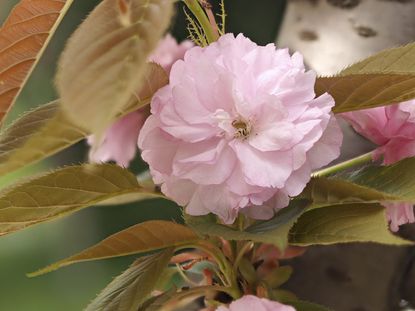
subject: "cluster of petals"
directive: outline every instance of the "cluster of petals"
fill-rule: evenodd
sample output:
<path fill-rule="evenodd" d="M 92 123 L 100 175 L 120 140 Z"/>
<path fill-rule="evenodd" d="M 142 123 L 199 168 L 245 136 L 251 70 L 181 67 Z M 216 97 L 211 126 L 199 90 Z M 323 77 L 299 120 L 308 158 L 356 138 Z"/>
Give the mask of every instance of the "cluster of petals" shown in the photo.
<path fill-rule="evenodd" d="M 383 164 L 387 165 L 392 164 L 405 158 L 415 156 L 415 100 L 379 107 L 340 114 L 357 132 L 378 146 L 374 154 L 374 158 L 377 159 L 383 156 Z"/>
<path fill-rule="evenodd" d="M 415 156 L 415 100 L 411 100 L 402 103 L 345 113 L 341 115 L 346 121 L 348 121 L 357 132 L 378 146 L 374 153 L 374 160 L 383 157 L 383 164 L 389 165 L 406 158 Z M 384 202 L 383 204 L 386 208 L 387 217 L 390 223 L 390 227 L 392 231 L 398 231 L 399 226 L 407 223 L 411 223 L 415 222 L 413 205 L 410 203 L 390 203 Z"/>
<path fill-rule="evenodd" d="M 218 311 L 254 311 L 252 310 L 259 311 L 295 311 L 294 307 L 282 304 L 278 302 L 269 300 L 264 298 L 260 298 L 255 296 L 250 295 L 246 295 L 230 304 L 229 307 L 221 306 L 215 310 Z"/>
<path fill-rule="evenodd" d="M 140 130 L 143 125 L 145 120 L 148 115 L 148 110 L 144 108 L 127 115 L 118 120 L 107 129 L 100 145 L 90 151 L 89 157 L 91 162 L 102 162 L 115 161 L 118 165 L 126 167 L 130 164 L 131 160 L 135 157 L 137 149 L 137 141 Z M 194 45 L 191 41 L 186 40 L 179 44 L 169 33 L 159 43 L 157 47 L 149 58 L 149 61 L 154 62 L 162 66 L 165 71 L 169 73 L 172 65 L 176 61 L 183 58 L 186 51 Z M 87 141 L 91 146 L 94 145 L 94 136 L 90 136 Z"/>
<path fill-rule="evenodd" d="M 308 182 L 312 171 L 325 165 L 339 156 L 342 134 L 331 112 L 335 100 L 327 93 L 315 98 L 314 87 L 316 76 L 314 72 L 305 70 L 302 56 L 296 52 L 291 57 L 287 49 L 276 49 L 274 44 L 259 46 L 242 35 L 226 34 L 207 47 L 194 47 L 186 52 L 184 59 L 176 62 L 170 71 L 170 83 L 155 94 L 151 104 L 151 114 L 140 132 L 139 143 L 143 159 L 148 163 L 155 182 L 160 184 L 163 192 L 182 206 L 186 206 L 186 213 L 193 215 L 216 214 L 226 223 L 232 223 L 241 210 L 256 219 L 266 219 L 272 217 L 275 210 L 288 205 L 289 197 L 298 195 Z"/>
<path fill-rule="evenodd" d="M 383 202 L 382 205 L 385 206 L 387 218 L 390 224 L 390 228 L 393 232 L 397 232 L 399 230 L 399 226 L 406 224 L 415 222 L 414 207 L 412 203 L 400 202 Z"/>

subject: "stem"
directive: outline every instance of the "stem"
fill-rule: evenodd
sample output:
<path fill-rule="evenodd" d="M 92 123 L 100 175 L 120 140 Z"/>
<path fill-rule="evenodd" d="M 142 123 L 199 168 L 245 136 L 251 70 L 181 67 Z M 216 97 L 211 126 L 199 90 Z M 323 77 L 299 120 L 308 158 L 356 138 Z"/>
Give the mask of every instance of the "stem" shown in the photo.
<path fill-rule="evenodd" d="M 233 267 L 234 273 L 236 273 L 240 262 L 243 257 L 247 251 L 249 251 L 254 246 L 253 242 L 247 242 L 247 243 L 243 245 L 243 246 L 238 253 L 236 259 L 235 259 Z"/>
<path fill-rule="evenodd" d="M 313 173 L 311 177 L 321 177 L 333 174 L 339 171 L 343 170 L 369 162 L 372 160 L 373 151 L 368 153 L 367 153 L 346 161 L 340 163 Z"/>
<path fill-rule="evenodd" d="M 218 34 L 216 33 L 215 32 L 206 14 L 200 4 L 198 0 L 183 0 L 186 5 L 197 19 L 205 34 L 208 42 L 209 43 L 215 42 L 218 38 Z"/>
<path fill-rule="evenodd" d="M 176 267 L 180 275 L 183 279 L 184 281 L 193 286 L 197 286 L 200 285 L 190 279 L 183 270 L 181 266 L 178 264 L 176 264 Z"/>
<path fill-rule="evenodd" d="M 231 296 L 236 299 L 240 297 L 241 295 L 236 274 L 234 273 L 233 268 L 230 263 L 223 254 L 223 252 L 216 246 L 206 241 L 200 241 L 192 245 L 186 245 L 186 248 L 194 248 L 202 250 L 213 258 L 214 258 L 218 265 L 220 270 L 223 274 L 226 279 L 227 284 L 223 284 L 229 286 L 228 291 L 232 292 Z"/>
<path fill-rule="evenodd" d="M 216 37 L 217 39 L 219 36 L 219 29 L 217 24 L 216 21 L 215 17 L 211 8 L 205 8 L 206 13 L 210 22 L 211 26 Z"/>

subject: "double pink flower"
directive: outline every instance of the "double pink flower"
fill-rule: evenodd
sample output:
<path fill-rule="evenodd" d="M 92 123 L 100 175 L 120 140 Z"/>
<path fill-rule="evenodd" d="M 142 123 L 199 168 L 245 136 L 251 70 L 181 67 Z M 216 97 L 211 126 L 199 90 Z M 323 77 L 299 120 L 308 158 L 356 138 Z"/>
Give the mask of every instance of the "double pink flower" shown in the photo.
<path fill-rule="evenodd" d="M 316 76 L 314 72 L 305 70 L 302 57 L 297 53 L 291 56 L 286 49 L 276 50 L 274 44 L 259 46 L 242 35 L 227 34 L 205 48 L 195 47 L 187 51 L 184 58 L 173 65 L 170 75 L 170 83 L 155 94 L 151 104 L 151 114 L 140 132 L 139 143 L 143 159 L 149 164 L 152 175 L 165 194 L 186 208 L 187 213 L 193 215 L 216 214 L 226 223 L 232 223 L 241 210 L 254 218 L 265 219 L 272 217 L 275 211 L 288 205 L 289 197 L 299 195 L 309 180 L 312 171 L 325 165 L 338 157 L 343 136 L 331 112 L 335 100 L 327 93 L 315 99 L 314 87 Z"/>

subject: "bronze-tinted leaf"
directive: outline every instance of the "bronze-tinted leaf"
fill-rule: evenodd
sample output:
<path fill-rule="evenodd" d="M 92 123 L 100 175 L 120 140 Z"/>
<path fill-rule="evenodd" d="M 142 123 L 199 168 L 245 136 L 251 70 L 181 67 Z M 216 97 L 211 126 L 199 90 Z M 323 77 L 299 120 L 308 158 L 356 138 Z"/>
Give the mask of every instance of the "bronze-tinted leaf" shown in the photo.
<path fill-rule="evenodd" d="M 112 235 L 95 245 L 81 252 L 66 259 L 62 260 L 31 274 L 31 276 L 40 275 L 75 263 L 129 255 L 134 254 L 143 253 L 163 248 L 180 246 L 190 244 L 199 240 L 198 236 L 188 227 L 168 221 L 154 220 L 156 221 L 149 221 L 135 225 Z"/>
<path fill-rule="evenodd" d="M 415 98 L 415 43 L 404 46 L 385 50 L 348 67 L 338 75 L 333 77 L 323 77 L 318 79 L 316 85 L 316 93 L 319 95 L 325 92 L 329 93 L 334 97 L 336 104 L 333 111 L 337 113 L 370 108 L 388 105 L 408 100 Z"/>
<path fill-rule="evenodd" d="M 36 162 L 70 146 L 83 139 L 87 134 L 87 132 L 71 122 L 62 112 L 58 102 L 53 102 L 37 108 L 26 113 L 9 126 L 5 131 L 0 134 L 0 175 L 4 175 L 22 167 Z"/>
<path fill-rule="evenodd" d="M 318 78 L 315 88 L 318 96 L 326 92 L 334 97 L 336 104 L 332 112 L 339 113 L 388 105 L 399 102 L 409 100 L 415 98 L 415 72 L 404 74 L 387 73 L 371 74 L 354 74 L 342 76 L 326 77 Z"/>
<path fill-rule="evenodd" d="M 14 8 L 0 30 L 0 120 L 2 120 L 13 104 L 43 52 L 60 22 L 74 0 L 21 0 L 19 4 Z"/>
<path fill-rule="evenodd" d="M 69 40 L 60 60 L 56 82 L 63 106 L 73 121 L 94 133 L 101 134 L 106 127 L 128 106 L 131 98 L 136 90 L 141 89 L 142 82 L 146 69 L 146 60 L 168 27 L 173 11 L 173 0 L 103 0 L 93 11 Z"/>
<path fill-rule="evenodd" d="M 0 235 L 10 233 L 41 222 L 64 216 L 84 208 L 114 197 L 134 193 L 142 193 L 146 199 L 151 193 L 147 189 L 140 186 L 137 181 L 136 177 L 125 169 L 115 165 L 105 164 L 99 165 L 88 164 L 79 166 L 72 166 L 57 170 L 40 177 L 25 181 L 18 185 L 13 186 L 0 192 Z M 155 198 L 158 193 L 154 193 Z"/>

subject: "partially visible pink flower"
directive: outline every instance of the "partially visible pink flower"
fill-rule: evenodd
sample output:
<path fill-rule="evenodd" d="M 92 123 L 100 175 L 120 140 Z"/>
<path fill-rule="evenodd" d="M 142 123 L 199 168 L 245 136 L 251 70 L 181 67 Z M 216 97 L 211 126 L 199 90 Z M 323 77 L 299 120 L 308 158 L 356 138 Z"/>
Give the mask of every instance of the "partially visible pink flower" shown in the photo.
<path fill-rule="evenodd" d="M 139 110 L 131 113 L 116 121 L 111 127 L 106 130 L 102 143 L 95 149 L 91 149 L 89 155 L 90 161 L 98 163 L 101 162 L 115 161 L 119 166 L 127 167 L 136 154 L 136 140 L 137 142 L 139 132 L 145 121 L 146 114 Z M 88 142 L 92 147 L 94 144 L 94 136 L 92 135 L 88 137 Z"/>
<path fill-rule="evenodd" d="M 379 146 L 374 153 L 375 160 L 383 155 L 383 164 L 388 165 L 408 157 L 415 156 L 415 99 L 398 104 L 345 113 L 341 114 L 344 119 L 349 122 L 356 131 L 371 141 Z"/>
<path fill-rule="evenodd" d="M 229 307 L 221 306 L 216 309 L 216 311 L 293 311 L 297 310 L 294 307 L 282 304 L 278 302 L 269 300 L 264 298 L 260 298 L 255 296 L 250 295 L 246 295 L 230 304 Z"/>
<path fill-rule="evenodd" d="M 390 223 L 390 228 L 393 232 L 397 232 L 399 230 L 399 226 L 409 223 L 414 223 L 415 221 L 414 208 L 412 203 L 392 202 L 383 202 L 382 205 L 386 207 L 386 212 L 387 218 Z"/>
<path fill-rule="evenodd" d="M 389 165 L 406 158 L 415 156 L 415 99 L 401 103 L 380 107 L 345 113 L 341 114 L 344 119 L 350 123 L 357 132 L 379 146 L 374 152 L 373 157 L 375 160 L 383 156 L 383 165 Z M 381 203 L 386 207 L 386 214 L 392 231 L 397 232 L 400 225 L 415 222 L 414 212 L 412 203 L 392 202 L 385 202 Z"/>
<path fill-rule="evenodd" d="M 169 34 L 167 34 L 164 39 L 160 41 L 157 47 L 153 52 L 149 58 L 149 60 L 158 64 L 162 66 L 165 71 L 169 74 L 172 66 L 177 60 L 184 58 L 186 51 L 194 46 L 193 42 L 189 40 L 185 40 L 179 44 L 174 37 Z"/>
<path fill-rule="evenodd" d="M 127 167 L 135 156 L 137 149 L 137 141 L 140 130 L 148 114 L 148 110 L 144 108 L 129 114 L 118 120 L 106 130 L 101 144 L 90 150 L 89 159 L 93 162 L 103 162 L 114 161 L 121 166 Z M 183 58 L 186 51 L 194 45 L 191 41 L 186 40 L 179 44 L 169 33 L 159 43 L 155 50 L 149 58 L 149 61 L 155 62 L 162 66 L 165 71 L 169 73 L 172 65 L 176 61 Z M 87 138 L 90 145 L 94 145 L 94 135 Z"/>
<path fill-rule="evenodd" d="M 139 136 L 139 145 L 144 160 L 148 163 L 155 182 L 161 185 L 162 192 L 186 208 L 186 212 L 192 215 L 217 214 L 225 223 L 232 223 L 240 210 L 247 213 L 252 217 L 264 219 L 272 217 L 276 209 L 287 206 L 289 197 L 298 195 L 305 187 L 312 171 L 325 165 L 338 157 L 343 136 L 331 111 L 335 101 L 327 93 L 315 99 L 314 87 L 316 76 L 314 72 L 305 70 L 302 56 L 296 52 L 292 57 L 286 49 L 275 50 L 275 44 L 260 47 L 242 35 L 227 34 L 205 48 L 195 47 L 187 52 L 183 61 L 175 62 L 170 75 L 170 84 L 160 89 L 153 98 L 151 105 L 151 115 L 147 120 Z"/>

